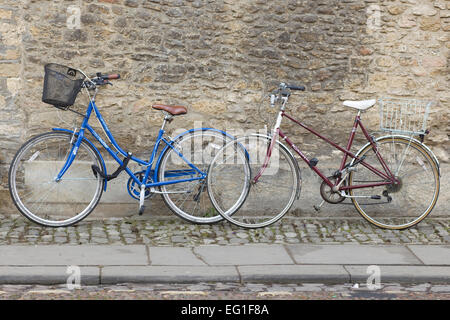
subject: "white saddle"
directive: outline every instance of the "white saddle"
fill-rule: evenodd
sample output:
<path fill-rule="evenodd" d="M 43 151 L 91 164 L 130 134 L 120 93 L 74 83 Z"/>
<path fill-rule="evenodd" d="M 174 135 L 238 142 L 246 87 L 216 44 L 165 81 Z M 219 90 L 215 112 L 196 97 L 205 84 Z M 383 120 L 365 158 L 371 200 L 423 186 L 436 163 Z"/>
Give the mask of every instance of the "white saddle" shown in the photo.
<path fill-rule="evenodd" d="M 370 99 L 372 100 L 353 101 L 344 101 L 343 104 L 345 106 L 353 108 L 360 110 L 366 110 L 375 105 L 376 101 L 376 99 Z"/>

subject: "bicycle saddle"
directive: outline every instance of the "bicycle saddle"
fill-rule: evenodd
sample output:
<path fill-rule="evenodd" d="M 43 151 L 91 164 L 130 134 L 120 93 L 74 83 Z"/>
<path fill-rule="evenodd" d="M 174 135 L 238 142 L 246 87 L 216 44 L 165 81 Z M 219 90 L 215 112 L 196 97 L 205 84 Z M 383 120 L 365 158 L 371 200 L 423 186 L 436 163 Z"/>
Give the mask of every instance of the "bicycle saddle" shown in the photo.
<path fill-rule="evenodd" d="M 168 112 L 172 115 L 177 115 L 186 114 L 187 112 L 187 111 L 186 107 L 182 106 L 174 106 L 168 105 L 154 104 L 156 105 L 152 105 L 152 108 L 159 110 L 163 110 Z"/>
<path fill-rule="evenodd" d="M 344 101 L 343 104 L 345 106 L 358 109 L 359 110 L 366 110 L 375 105 L 376 101 L 376 99 L 371 99 L 373 100 L 352 101 Z"/>

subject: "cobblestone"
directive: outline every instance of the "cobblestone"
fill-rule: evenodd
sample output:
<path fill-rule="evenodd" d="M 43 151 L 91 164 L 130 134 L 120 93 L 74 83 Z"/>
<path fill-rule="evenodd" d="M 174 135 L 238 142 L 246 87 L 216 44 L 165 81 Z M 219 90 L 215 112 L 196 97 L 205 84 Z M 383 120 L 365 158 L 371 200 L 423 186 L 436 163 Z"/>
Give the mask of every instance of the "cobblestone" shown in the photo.
<path fill-rule="evenodd" d="M 368 299 L 393 300 L 425 299 L 442 300 L 450 300 L 450 287 L 446 285 L 432 285 L 427 283 L 423 284 L 403 286 L 396 284 L 387 284 L 376 290 L 369 290 L 364 284 L 355 288 L 352 283 L 338 285 L 314 284 L 294 284 L 222 283 L 174 284 L 124 284 L 109 286 L 82 286 L 78 289 L 69 290 L 66 285 L 43 286 L 39 285 L 0 285 L 0 300 L 7 299 L 33 300 L 38 299 L 125 299 L 203 299 L 231 299 L 235 300 L 254 299 L 263 299 L 328 300 Z"/>
<path fill-rule="evenodd" d="M 443 219 L 429 218 L 424 226 L 419 225 L 410 229 L 399 231 L 386 230 L 377 228 L 364 221 L 348 218 L 343 219 L 291 218 L 286 217 L 281 222 L 264 229 L 250 230 L 241 229 L 225 222 L 209 226 L 190 224 L 177 218 L 155 219 L 150 218 L 146 219 L 129 217 L 124 219 L 84 220 L 77 225 L 66 228 L 48 228 L 37 226 L 21 216 L 7 216 L 0 220 L 0 244 L 36 244 L 40 245 L 69 243 L 74 244 L 146 244 L 154 246 L 165 245 L 189 247 L 204 244 L 216 244 L 221 245 L 255 243 L 276 243 L 280 244 L 297 243 L 333 243 L 388 244 L 450 244 L 449 223 Z"/>

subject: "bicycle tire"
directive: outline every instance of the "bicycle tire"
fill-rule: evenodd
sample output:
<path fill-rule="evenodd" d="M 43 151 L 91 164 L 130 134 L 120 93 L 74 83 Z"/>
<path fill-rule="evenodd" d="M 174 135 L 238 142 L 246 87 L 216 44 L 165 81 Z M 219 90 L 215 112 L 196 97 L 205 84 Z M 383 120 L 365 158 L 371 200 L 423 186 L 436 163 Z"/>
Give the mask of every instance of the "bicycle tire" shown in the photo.
<path fill-rule="evenodd" d="M 245 186 L 238 188 L 240 193 L 236 196 L 230 195 L 230 191 L 213 193 L 210 185 L 217 184 L 217 180 L 213 181 L 216 176 L 220 177 L 224 175 L 222 172 L 218 173 L 213 173 L 216 163 L 221 156 L 218 153 L 210 166 L 210 171 L 208 175 L 208 192 L 212 202 L 218 212 L 229 222 L 242 228 L 253 229 L 266 227 L 280 220 L 289 210 L 292 206 L 295 200 L 299 197 L 301 181 L 300 177 L 300 173 L 297 162 L 289 150 L 281 143 L 277 140 L 270 160 L 275 161 L 274 151 L 276 147 L 279 153 L 277 163 L 274 162 L 275 173 L 271 174 L 266 170 L 267 176 L 261 176 L 258 182 L 251 184 L 248 188 L 248 194 L 244 196 Z M 242 180 L 244 184 L 248 181 L 253 181 L 254 174 L 258 174 L 261 165 L 257 159 L 263 160 L 261 156 L 265 155 L 272 138 L 264 135 L 254 135 L 240 138 L 228 144 L 232 147 L 231 151 L 235 150 L 236 145 L 242 145 L 249 153 L 250 170 L 248 171 L 251 176 Z M 291 191 L 284 199 L 282 193 L 277 193 L 273 190 L 278 187 L 283 188 Z M 221 194 L 225 198 L 238 199 L 235 204 L 231 199 L 231 205 L 224 205 L 227 200 L 223 201 L 219 197 Z M 286 168 L 290 170 L 292 177 L 291 179 L 287 179 Z M 237 178 L 231 177 L 227 180 L 235 184 Z M 223 177 L 221 188 L 227 190 L 231 188 L 222 187 L 226 181 Z M 252 147 L 252 143 L 258 143 L 257 147 L 248 148 L 247 144 Z M 278 159 L 285 159 L 286 163 L 281 165 Z M 278 183 L 278 184 L 272 182 L 268 176 L 275 176 L 272 180 Z M 224 172 L 231 170 L 224 167 Z M 273 198 L 275 192 L 278 198 Z M 283 182 L 279 179 L 284 176 Z M 267 213 L 267 218 L 262 215 Z M 247 138 L 249 142 L 244 142 Z M 224 148 L 222 152 L 227 152 Z M 279 207 L 274 207 L 280 203 Z M 270 162 L 269 167 L 273 164 Z"/>
<path fill-rule="evenodd" d="M 49 132 L 38 135 L 32 138 L 22 145 L 14 157 L 9 170 L 9 177 L 8 181 L 10 194 L 14 204 L 22 215 L 37 224 L 48 227 L 66 227 L 78 223 L 89 215 L 95 208 L 99 202 L 104 189 L 104 181 L 99 176 L 95 178 L 92 172 L 88 179 L 96 182 L 95 193 L 86 207 L 79 213 L 70 218 L 62 220 L 54 220 L 44 219 L 35 212 L 33 213 L 25 204 L 25 202 L 33 202 L 26 199 L 25 195 L 20 195 L 18 190 L 17 171 L 26 153 L 41 142 L 47 139 L 62 139 L 70 152 L 72 134 L 67 132 Z M 104 170 L 103 164 L 100 160 L 100 156 L 97 151 L 85 141 L 83 140 L 78 151 L 77 156 L 69 169 L 60 182 L 51 181 L 53 177 L 47 182 L 42 184 L 52 184 L 62 186 L 64 182 L 70 181 L 70 178 L 64 179 L 70 174 L 74 174 L 74 169 L 78 164 L 76 160 L 80 158 L 83 151 L 87 151 L 93 160 L 92 164 L 95 164 Z M 77 204 L 74 199 L 74 191 L 69 191 L 61 192 L 66 195 L 71 194 L 66 199 L 72 200 L 72 205 L 68 206 L 63 202 L 56 203 L 54 199 L 52 204 L 54 208 L 47 212 L 61 213 L 61 217 L 65 217 L 71 210 L 76 208 Z M 34 152 L 32 157 L 36 157 L 31 161 L 36 161 L 44 149 Z M 54 194 L 53 190 L 47 190 L 48 196 L 41 200 L 46 200 Z M 84 192 L 88 189 L 86 187 L 83 191 L 75 190 L 75 192 Z M 55 168 L 60 169 L 59 164 L 55 164 Z M 42 209 L 42 204 L 36 209 Z M 50 158 L 50 153 L 47 149 L 47 153 Z M 59 206 L 58 211 L 54 206 Z M 74 177 L 72 181 L 77 181 Z M 42 164 L 41 168 L 46 167 Z M 50 167 L 51 163 L 46 165 Z M 60 150 L 57 151 L 59 156 Z M 48 142 L 46 144 L 48 150 Z M 83 178 L 76 178 L 80 180 Z"/>
<path fill-rule="evenodd" d="M 161 194 L 164 202 L 174 214 L 186 221 L 196 224 L 212 224 L 224 220 L 215 210 L 213 206 L 208 204 L 209 198 L 205 189 L 195 191 L 199 194 L 197 199 L 190 199 L 188 192 L 182 204 L 180 205 L 185 205 L 184 209 L 179 207 L 176 194 L 168 192 L 184 190 L 182 188 L 195 188 L 199 184 L 195 181 L 190 182 L 173 184 L 159 187 L 159 192 L 166 192 Z M 209 137 L 208 139 L 217 139 L 213 142 L 209 141 L 207 147 L 211 147 L 211 149 L 220 149 L 215 145 L 224 144 L 232 138 L 219 130 L 204 128 L 200 130 L 189 131 L 177 138 L 173 143 L 176 147 L 185 142 L 187 143 L 189 139 L 197 139 L 200 135 L 204 144 L 204 138 Z M 166 167 L 172 154 L 175 155 L 175 159 L 180 159 L 172 148 L 167 148 L 161 158 L 160 164 L 158 168 L 158 182 L 165 181 L 163 174 L 166 171 Z M 191 212 L 187 212 L 189 205 L 197 205 L 203 201 L 204 208 L 199 210 L 198 214 Z M 210 164 L 208 160 L 207 163 L 203 163 L 199 169 L 206 171 Z M 188 159 L 193 159 L 192 152 L 195 151 L 191 149 L 190 155 L 182 154 Z M 183 167 L 181 168 L 188 168 L 186 163 L 180 161 Z M 196 180 L 200 183 L 205 183 L 206 179 Z M 202 159 L 207 156 L 202 154 Z M 167 170 L 172 170 L 172 168 L 167 168 Z M 192 140 L 195 145 L 195 140 Z M 198 187 L 203 189 L 203 186 Z"/>
<path fill-rule="evenodd" d="M 425 219 L 431 212 L 435 206 L 439 195 L 440 187 L 440 182 L 439 171 L 434 158 L 420 143 L 414 140 L 398 136 L 386 136 L 376 140 L 378 150 L 383 145 L 387 146 L 391 145 L 394 155 L 388 158 L 389 154 L 387 150 L 381 150 L 380 154 L 388 163 L 391 157 L 396 161 L 398 169 L 391 165 L 390 169 L 397 171 L 397 178 L 401 179 L 401 184 L 397 187 L 391 185 L 375 188 L 387 198 L 387 203 L 376 204 L 378 200 L 358 200 L 358 198 L 351 198 L 356 209 L 362 217 L 372 224 L 383 229 L 401 230 L 413 227 Z M 369 175 L 368 170 L 362 171 L 358 170 L 350 173 L 348 179 L 348 184 L 352 185 L 354 181 L 366 181 L 360 179 L 372 179 L 373 174 Z M 368 153 L 373 150 L 370 144 L 369 144 L 360 149 L 356 155 L 358 157 L 364 156 L 369 157 Z M 421 208 L 425 208 L 423 212 L 413 216 L 411 221 L 400 223 L 400 221 L 409 220 L 408 215 L 410 215 L 413 207 Z M 429 182 L 430 186 L 434 184 L 434 190 L 424 187 L 426 182 L 427 177 L 431 178 L 426 168 L 430 168 L 434 182 Z M 365 195 L 364 190 L 356 189 L 349 189 L 349 196 Z M 405 163 L 408 148 L 417 154 L 415 158 Z M 405 156 L 401 155 L 400 162 L 396 160 L 396 153 L 395 148 L 400 151 L 402 147 L 405 147 Z M 404 169 L 401 175 L 399 170 L 407 165 L 411 168 L 416 168 L 418 169 L 407 174 L 406 175 Z M 426 197 L 430 202 L 421 206 L 420 201 Z M 415 191 L 413 195 L 407 195 L 406 190 Z M 413 179 L 408 178 L 418 174 L 422 175 Z M 366 160 L 369 164 L 374 165 L 370 160 Z M 417 186 L 413 184 L 417 181 Z M 402 199 L 400 194 L 404 194 Z M 395 220 L 399 222 L 394 224 Z"/>

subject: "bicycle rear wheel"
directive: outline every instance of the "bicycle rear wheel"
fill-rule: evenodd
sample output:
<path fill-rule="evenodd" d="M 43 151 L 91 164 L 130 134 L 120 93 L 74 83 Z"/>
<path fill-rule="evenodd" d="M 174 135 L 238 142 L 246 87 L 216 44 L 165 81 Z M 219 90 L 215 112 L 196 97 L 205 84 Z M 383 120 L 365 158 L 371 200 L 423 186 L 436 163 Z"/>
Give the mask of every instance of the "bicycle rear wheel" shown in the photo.
<path fill-rule="evenodd" d="M 178 151 L 182 154 L 184 158 L 196 166 L 201 172 L 207 173 L 208 167 L 215 154 L 232 138 L 217 130 L 207 129 L 203 129 L 185 133 L 172 143 L 175 149 L 169 148 L 167 149 L 161 159 L 158 171 L 158 182 L 197 178 L 202 176 L 179 156 Z M 180 182 L 174 184 L 162 185 L 160 189 L 163 199 L 168 207 L 178 216 L 192 223 L 201 224 L 209 224 L 224 220 L 215 209 L 208 196 L 206 182 L 206 177 L 202 179 Z"/>
<path fill-rule="evenodd" d="M 80 221 L 93 211 L 99 201 L 103 191 L 104 181 L 100 176 L 94 176 L 91 166 L 96 165 L 104 169 L 97 151 L 84 141 L 81 143 L 74 161 L 60 181 L 56 182 L 55 178 L 64 165 L 72 148 L 71 139 L 73 134 L 64 132 L 49 132 L 32 138 L 21 147 L 14 158 L 9 170 L 9 188 L 14 203 L 21 213 L 30 220 L 43 226 L 56 227 L 62 227 L 71 225 Z"/>
<path fill-rule="evenodd" d="M 404 229 L 414 226 L 430 214 L 436 203 L 439 194 L 440 180 L 437 166 L 432 157 L 424 147 L 419 143 L 406 138 L 394 136 L 377 139 L 377 146 L 378 152 L 384 160 L 394 176 L 401 182 L 397 185 L 386 185 L 370 188 L 350 189 L 349 194 L 352 198 L 353 203 L 358 212 L 369 222 L 379 227 L 389 229 Z M 357 171 L 351 172 L 348 179 L 349 186 L 354 185 L 381 182 L 381 178 L 365 167 L 358 165 Z M 370 144 L 358 152 L 357 157 L 366 156 L 365 161 L 380 171 L 384 172 Z M 381 196 L 381 199 L 370 199 L 372 195 Z"/>
<path fill-rule="evenodd" d="M 252 135 L 239 138 L 225 146 L 212 161 L 208 174 L 208 193 L 216 209 L 227 221 L 244 228 L 259 228 L 268 226 L 278 221 L 288 212 L 300 191 L 300 175 L 296 161 L 286 147 L 277 141 L 274 144 L 270 158 L 266 168 L 255 184 L 253 180 L 265 163 L 266 155 L 273 140 L 270 136 Z"/>

